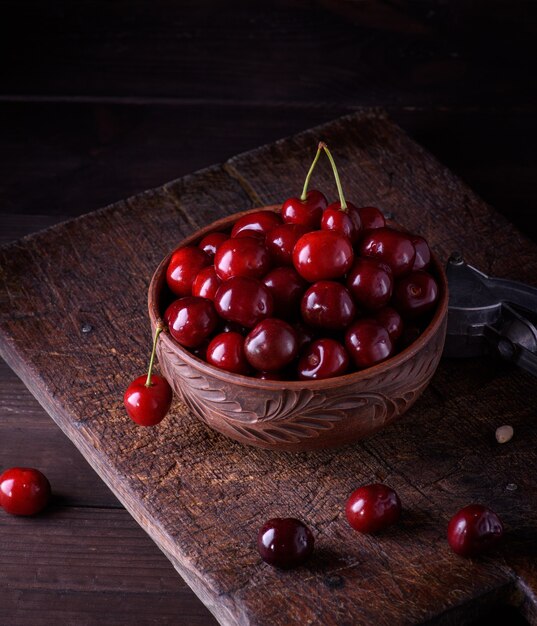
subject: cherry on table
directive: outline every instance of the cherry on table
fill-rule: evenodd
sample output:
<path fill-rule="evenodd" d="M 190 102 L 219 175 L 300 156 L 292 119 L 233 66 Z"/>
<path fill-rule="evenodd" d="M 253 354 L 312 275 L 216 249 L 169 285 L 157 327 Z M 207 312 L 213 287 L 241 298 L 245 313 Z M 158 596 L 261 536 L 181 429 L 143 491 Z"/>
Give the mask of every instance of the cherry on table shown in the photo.
<path fill-rule="evenodd" d="M 396 279 L 411 271 L 415 261 L 416 251 L 409 236 L 402 232 L 390 227 L 383 227 L 367 232 L 364 236 L 360 244 L 360 253 L 364 256 L 369 256 L 374 257 L 390 266 Z"/>
<path fill-rule="evenodd" d="M 471 504 L 459 510 L 450 520 L 447 531 L 448 542 L 454 552 L 465 557 L 475 556 L 491 549 L 497 545 L 503 536 L 504 532 L 504 527 L 500 518 L 494 511 L 480 504 Z"/>
<path fill-rule="evenodd" d="M 257 543 L 258 551 L 262 559 L 270 565 L 283 569 L 291 569 L 302 565 L 312 554 L 314 547 L 314 537 L 309 528 L 301 521 L 295 518 L 271 518 L 258 530 Z"/>
<path fill-rule="evenodd" d="M 24 467 L 13 467 L 4 471 L 0 476 L 0 504 L 6 512 L 13 515 L 26 516 L 34 515 L 40 512 L 47 506 L 51 496 L 51 486 L 46 476 L 40 471 L 34 468 Z"/>
<path fill-rule="evenodd" d="M 173 391 L 166 379 L 152 373 L 158 338 L 164 329 L 163 323 L 159 321 L 156 328 L 147 375 L 138 377 L 131 382 L 125 392 L 123 399 L 127 413 L 132 420 L 142 426 L 153 426 L 161 422 L 169 411 L 173 398 Z"/>
<path fill-rule="evenodd" d="M 360 487 L 351 493 L 346 504 L 345 511 L 347 519 L 352 528 L 363 533 L 375 533 L 385 529 L 398 521 L 402 508 L 400 500 L 395 490 L 381 483 L 375 483 Z"/>
<path fill-rule="evenodd" d="M 257 237 L 245 236 L 243 237 L 231 238 L 221 244 L 215 255 L 214 261 L 214 265 L 217 275 L 222 281 L 237 276 L 253 278 L 260 278 L 265 275 L 270 268 L 271 262 L 269 253 L 263 242 Z"/>
<path fill-rule="evenodd" d="M 418 317 L 431 310 L 437 301 L 439 293 L 438 286 L 435 280 L 428 272 L 421 270 L 416 270 L 398 280 L 395 285 L 393 295 L 393 303 L 402 316 L 410 319 Z"/>
<path fill-rule="evenodd" d="M 281 216 L 274 212 L 269 210 L 263 210 L 251 213 L 240 218 L 233 225 L 231 233 L 231 237 L 236 237 L 240 235 L 240 233 L 247 232 L 249 236 L 256 236 L 252 233 L 259 233 L 264 237 L 265 235 L 278 226 L 282 224 L 282 220 Z"/>
<path fill-rule="evenodd" d="M 208 234 L 204 237 L 202 239 L 198 245 L 198 247 L 204 251 L 212 260 L 216 252 L 220 245 L 229 238 L 229 235 L 223 232 L 217 231 Z"/>
<path fill-rule="evenodd" d="M 212 301 L 206 298 L 195 296 L 188 296 L 179 299 L 171 303 L 164 314 L 165 319 L 168 320 L 168 326 L 170 334 L 178 343 L 185 347 L 192 348 L 201 344 L 215 330 L 218 320 L 217 314 Z"/>
<path fill-rule="evenodd" d="M 244 349 L 247 361 L 257 370 L 276 371 L 283 369 L 294 359 L 298 351 L 298 343 L 296 333 L 288 323 L 278 318 L 267 318 L 257 324 L 247 336 L 244 343 Z"/>
<path fill-rule="evenodd" d="M 239 333 L 231 331 L 229 332 L 223 332 L 215 336 L 210 342 L 207 348 L 206 355 L 207 362 L 214 366 L 224 370 L 239 374 L 245 375 L 249 373 L 250 367 L 246 359 L 244 349 L 244 337 Z"/>
<path fill-rule="evenodd" d="M 382 262 L 372 257 L 357 257 L 347 275 L 346 282 L 347 287 L 351 293 L 357 305 L 369 311 L 375 311 L 380 309 L 387 305 L 392 295 L 394 282 L 392 272 L 389 266 Z"/>
<path fill-rule="evenodd" d="M 299 360 L 298 367 L 299 380 L 318 380 L 342 375 L 347 371 L 349 364 L 349 357 L 343 345 L 339 342 L 330 338 L 323 338 L 311 342 L 303 351 Z"/>
<path fill-rule="evenodd" d="M 187 296 L 191 295 L 192 284 L 195 278 L 202 269 L 211 264 L 211 257 L 197 246 L 186 246 L 175 251 L 172 255 L 169 262 L 166 273 L 166 281 L 171 291 L 178 296 Z"/>
<path fill-rule="evenodd" d="M 247 328 L 251 328 L 264 319 L 271 316 L 273 312 L 273 301 L 271 293 L 261 281 L 251 278 L 236 276 L 222 283 L 216 292 L 214 301 L 217 313 L 225 320 L 236 323 Z"/>
<path fill-rule="evenodd" d="M 295 245 L 293 252 L 293 264 L 298 273 L 309 282 L 315 282 L 321 280 L 329 280 L 341 277 L 349 270 L 353 263 L 354 253 L 350 240 L 346 237 L 335 231 L 318 230 L 309 232 L 302 236 Z"/>
<path fill-rule="evenodd" d="M 340 283 L 335 281 L 322 280 L 315 283 L 304 293 L 301 303 L 301 309 L 302 317 L 306 324 L 312 327 L 336 330 L 342 330 L 349 326 L 355 317 L 356 309 L 354 302 L 347 288 Z"/>
<path fill-rule="evenodd" d="M 345 335 L 345 346 L 351 358 L 354 362 L 357 368 L 362 369 L 369 367 L 381 362 L 389 357 L 393 352 L 393 345 L 387 329 L 376 320 L 371 318 L 362 318 L 355 321 L 348 329 Z"/>

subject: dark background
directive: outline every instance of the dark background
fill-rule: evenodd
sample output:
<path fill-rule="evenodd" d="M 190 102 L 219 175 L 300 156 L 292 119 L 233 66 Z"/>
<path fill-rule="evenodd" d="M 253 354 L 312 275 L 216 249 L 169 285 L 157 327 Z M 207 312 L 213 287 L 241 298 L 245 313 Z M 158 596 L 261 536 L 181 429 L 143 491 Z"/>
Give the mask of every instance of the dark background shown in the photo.
<path fill-rule="evenodd" d="M 537 227 L 533 215 L 537 185 L 535 77 L 537 73 L 537 3 L 530 1 L 417 1 L 303 0 L 256 2 L 102 0 L 43 2 L 0 2 L 0 243 L 9 241 L 75 215 L 87 212 L 255 147 L 366 106 L 383 107 L 406 130 L 532 239 L 537 241 Z M 212 624 L 210 615 L 7 366 L 0 363 L 0 469 L 19 464 L 38 467 L 48 475 L 56 491 L 55 505 L 38 520 L 19 520 L 0 515 L 0 622 L 10 624 L 51 623 L 60 616 L 64 623 L 135 623 Z"/>

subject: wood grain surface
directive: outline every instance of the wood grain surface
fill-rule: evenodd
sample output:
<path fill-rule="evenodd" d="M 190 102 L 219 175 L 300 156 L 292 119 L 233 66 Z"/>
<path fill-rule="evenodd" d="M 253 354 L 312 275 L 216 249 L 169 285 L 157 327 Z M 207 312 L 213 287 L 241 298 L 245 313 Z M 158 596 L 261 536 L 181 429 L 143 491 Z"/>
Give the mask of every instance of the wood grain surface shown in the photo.
<path fill-rule="evenodd" d="M 185 235 L 218 216 L 260 204 L 271 204 L 297 192 L 317 141 L 322 138 L 333 148 L 350 198 L 357 204 L 377 203 L 410 228 L 424 234 L 441 258 L 462 247 L 468 260 L 490 274 L 536 283 L 537 249 L 533 244 L 378 111 L 366 111 L 253 151 L 3 248 L 0 255 L 3 287 L 0 309 L 0 352 L 85 457 L 222 624 L 280 624 L 413 623 L 431 620 L 455 624 L 474 615 L 472 607 L 515 606 L 534 621 L 536 495 L 532 479 L 535 457 L 534 406 L 527 400 L 535 394 L 535 379 L 496 360 L 443 361 L 432 384 L 405 419 L 363 443 L 339 451 L 290 454 L 247 449 L 207 430 L 177 402 L 170 417 L 157 428 L 142 430 L 128 421 L 120 401 L 127 382 L 146 367 L 150 335 L 145 305 L 148 281 L 158 261 Z M 293 573 L 277 572 L 261 562 L 255 550 L 255 531 L 268 515 L 294 515 L 304 518 L 316 533 L 317 551 L 310 564 Z M 460 506 L 476 500 L 493 507 L 505 520 L 509 533 L 502 549 L 487 558 L 467 561 L 451 554 L 444 539 L 448 517 Z M 356 537 L 345 524 L 341 505 L 354 486 L 373 479 L 386 481 L 399 491 L 406 509 L 401 526 L 381 537 Z M 515 426 L 515 438 L 503 447 L 496 443 L 493 430 L 503 422 Z M 317 187 L 332 189 L 330 172 L 323 167 L 315 178 Z"/>

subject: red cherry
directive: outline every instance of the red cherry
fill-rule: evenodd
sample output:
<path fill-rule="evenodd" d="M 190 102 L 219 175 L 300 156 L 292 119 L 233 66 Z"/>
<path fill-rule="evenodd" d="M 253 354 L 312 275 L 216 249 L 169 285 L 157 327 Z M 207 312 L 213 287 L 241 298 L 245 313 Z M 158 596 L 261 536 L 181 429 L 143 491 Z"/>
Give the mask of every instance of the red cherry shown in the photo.
<path fill-rule="evenodd" d="M 163 317 L 168 320 L 168 326 L 170 334 L 176 341 L 182 345 L 190 348 L 199 346 L 213 331 L 216 327 L 218 318 L 212 301 L 205 298 L 193 296 L 177 299 L 169 306 Z"/>
<path fill-rule="evenodd" d="M 320 191 L 312 190 L 307 192 L 305 199 L 294 197 L 289 198 L 282 204 L 281 213 L 284 222 L 290 224 L 298 224 L 306 227 L 309 229 L 319 229 L 323 212 L 328 204 L 325 196 Z"/>
<path fill-rule="evenodd" d="M 220 279 L 226 280 L 235 276 L 254 278 L 260 278 L 265 275 L 270 268 L 271 263 L 268 251 L 264 244 L 256 237 L 245 236 L 243 237 L 229 239 L 221 244 L 215 255 L 214 264 L 216 272 Z"/>
<path fill-rule="evenodd" d="M 224 319 L 238 324 L 247 328 L 251 328 L 264 319 L 271 316 L 273 311 L 273 300 L 269 290 L 261 281 L 252 278 L 234 277 L 222 283 L 217 290 L 214 301 L 217 312 Z"/>
<path fill-rule="evenodd" d="M 210 265 L 202 269 L 195 278 L 192 285 L 192 295 L 195 296 L 207 298 L 213 301 L 216 292 L 222 281 L 220 279 L 217 275 L 214 266 Z"/>
<path fill-rule="evenodd" d="M 427 242 L 423 237 L 417 235 L 413 235 L 411 239 L 412 242 L 416 251 L 416 256 L 412 270 L 425 270 L 430 265 L 431 257 L 431 252 L 429 246 Z"/>
<path fill-rule="evenodd" d="M 194 246 L 186 246 L 175 251 L 172 255 L 167 269 L 166 276 L 167 283 L 172 292 L 176 295 L 181 296 L 186 296 L 191 295 L 192 284 L 195 278 L 200 271 L 211 263 L 209 255 L 199 248 Z"/>
<path fill-rule="evenodd" d="M 264 277 L 263 282 L 272 295 L 274 303 L 274 316 L 286 319 L 291 319 L 296 318 L 299 313 L 299 307 L 302 296 L 309 284 L 291 267 L 279 267 L 271 271 Z"/>
<path fill-rule="evenodd" d="M 265 244 L 273 260 L 279 265 L 292 265 L 292 255 L 293 249 L 296 243 L 301 236 L 308 232 L 308 228 L 299 224 L 283 224 L 273 229 L 266 235 Z"/>
<path fill-rule="evenodd" d="M 395 344 L 402 335 L 404 325 L 401 317 L 397 311 L 393 308 L 387 306 L 375 313 L 374 317 L 381 325 L 385 327 L 389 334 L 392 344 Z"/>
<path fill-rule="evenodd" d="M 360 244 L 360 251 L 363 256 L 367 256 L 374 257 L 390 266 L 393 272 L 395 278 L 400 277 L 412 270 L 416 254 L 415 249 L 409 236 L 399 231 L 389 227 L 383 227 L 366 233 Z"/>
<path fill-rule="evenodd" d="M 246 358 L 255 369 L 267 371 L 277 371 L 282 369 L 294 359 L 298 351 L 298 343 L 296 333 L 288 323 L 278 318 L 268 318 L 258 323 L 245 339 L 244 347 Z"/>
<path fill-rule="evenodd" d="M 276 381 L 285 380 L 284 376 L 279 372 L 275 372 L 257 371 L 254 375 L 255 378 L 262 380 L 274 380 Z"/>
<path fill-rule="evenodd" d="M 28 516 L 34 515 L 42 511 L 49 502 L 51 495 L 51 486 L 45 475 L 37 469 L 25 467 L 13 467 L 3 472 L 0 476 L 0 504 L 6 512 L 13 515 Z"/>
<path fill-rule="evenodd" d="M 152 426 L 161 422 L 168 412 L 172 402 L 173 396 L 173 392 L 169 384 L 166 379 L 155 374 L 152 374 L 149 387 L 146 385 L 147 381 L 147 376 L 145 375 L 138 377 L 131 382 L 124 395 L 124 405 L 129 416 L 133 421 L 142 426 Z"/>
<path fill-rule="evenodd" d="M 347 519 L 352 528 L 363 533 L 375 533 L 384 529 L 398 521 L 401 513 L 401 502 L 396 492 L 386 485 L 377 483 L 364 486 L 353 491 L 347 501 L 345 511 Z"/>
<path fill-rule="evenodd" d="M 349 357 L 343 345 L 337 341 L 329 338 L 324 338 L 312 342 L 303 352 L 298 364 L 298 372 L 300 380 L 315 380 L 328 378 L 341 375 L 347 371 L 349 364 Z"/>
<path fill-rule="evenodd" d="M 210 233 L 203 237 L 198 246 L 201 249 L 213 259 L 216 252 L 220 245 L 230 237 L 225 233 L 216 231 L 216 232 Z"/>
<path fill-rule="evenodd" d="M 362 232 L 361 220 L 356 207 L 350 203 L 346 203 L 347 206 L 346 211 L 341 210 L 341 201 L 336 201 L 329 205 L 323 213 L 321 224 L 321 230 L 332 230 L 338 232 L 350 239 L 352 243 L 357 242 Z"/>
<path fill-rule="evenodd" d="M 363 231 L 365 231 L 384 227 L 386 225 L 386 221 L 384 215 L 377 207 L 367 207 L 359 207 L 357 210 L 359 215 L 361 219 Z"/>
<path fill-rule="evenodd" d="M 207 362 L 216 367 L 235 373 L 245 375 L 249 373 L 249 365 L 246 359 L 244 351 L 244 337 L 240 334 L 236 332 L 224 332 L 215 336 L 208 345 L 206 356 Z"/>
<path fill-rule="evenodd" d="M 388 358 L 393 353 L 393 345 L 387 330 L 376 320 L 369 318 L 363 318 L 354 322 L 347 331 L 345 337 L 345 346 L 350 356 L 353 360 L 357 368 L 362 369 L 372 366 Z"/>
<path fill-rule="evenodd" d="M 458 511 L 451 519 L 448 526 L 447 535 L 449 544 L 454 552 L 465 557 L 475 556 L 491 549 L 496 546 L 503 536 L 504 528 L 502 521 L 495 512 L 484 506 L 477 504 L 471 504 Z"/>
<path fill-rule="evenodd" d="M 438 285 L 432 276 L 423 270 L 414 271 L 397 281 L 394 288 L 393 301 L 394 305 L 403 317 L 410 318 L 415 318 L 431 310 L 434 306 L 438 298 Z"/>
<path fill-rule="evenodd" d="M 303 348 L 313 341 L 316 335 L 315 331 L 301 321 L 293 323 L 293 327 L 297 336 L 298 343 L 299 349 L 298 347 L 299 354 L 303 349 Z"/>
<path fill-rule="evenodd" d="M 312 553 L 314 548 L 314 538 L 308 527 L 298 519 L 292 518 L 271 518 L 258 530 L 257 545 L 260 556 L 264 561 L 273 566 L 284 569 L 294 568 L 304 563 Z"/>
<path fill-rule="evenodd" d="M 262 210 L 246 215 L 238 219 L 233 226 L 231 233 L 231 237 L 237 237 L 241 232 L 246 231 L 248 232 L 248 236 L 252 236 L 253 232 L 259 233 L 264 236 L 273 229 L 282 224 L 282 218 L 276 213 L 272 211 Z"/>
<path fill-rule="evenodd" d="M 293 262 L 296 269 L 301 276 L 310 282 L 322 280 L 328 280 L 341 277 L 348 271 L 352 264 L 354 256 L 353 249 L 349 239 L 336 232 L 319 230 L 307 233 L 300 238 L 295 245 L 293 252 Z"/>
<path fill-rule="evenodd" d="M 340 330 L 346 328 L 351 323 L 355 316 L 356 310 L 353 300 L 347 288 L 340 283 L 333 281 L 318 281 L 307 290 L 302 299 L 301 306 L 302 317 L 307 324 L 313 327 Z"/>
<path fill-rule="evenodd" d="M 387 305 L 391 297 L 393 289 L 393 275 L 390 267 L 374 258 L 370 257 L 357 257 L 347 276 L 346 284 L 355 301 L 358 306 L 371 311 L 378 310 Z"/>
<path fill-rule="evenodd" d="M 128 415 L 136 423 L 143 426 L 152 426 L 158 424 L 165 416 L 169 410 L 173 397 L 173 392 L 166 379 L 152 373 L 158 338 L 164 329 L 163 323 L 159 320 L 154 337 L 152 349 L 147 376 L 141 376 L 132 381 L 125 392 L 123 400 Z M 182 300 L 191 300 L 196 298 L 186 297 Z"/>

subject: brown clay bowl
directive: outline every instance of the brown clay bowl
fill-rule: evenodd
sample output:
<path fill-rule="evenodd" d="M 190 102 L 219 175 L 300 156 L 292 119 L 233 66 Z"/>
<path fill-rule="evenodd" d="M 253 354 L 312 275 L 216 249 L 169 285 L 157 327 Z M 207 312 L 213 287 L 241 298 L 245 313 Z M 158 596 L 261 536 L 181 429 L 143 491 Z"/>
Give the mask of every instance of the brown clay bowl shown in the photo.
<path fill-rule="evenodd" d="M 220 370 L 199 359 L 177 343 L 168 333 L 161 333 L 157 348 L 157 354 L 161 370 L 175 392 L 198 418 L 211 428 L 241 443 L 267 449 L 295 451 L 336 447 L 349 444 L 370 436 L 407 412 L 425 390 L 437 368 L 442 353 L 446 332 L 448 296 L 447 281 L 443 267 L 433 255 L 431 270 L 439 283 L 440 299 L 430 323 L 411 345 L 386 361 L 367 369 L 334 378 L 309 382 L 261 380 Z M 148 296 L 149 315 L 153 333 L 169 299 L 165 276 L 171 252 L 160 263 L 151 280 Z M 214 222 L 184 239 L 178 247 L 195 244 L 209 232 L 229 229 L 240 216 L 261 209 L 279 210 L 279 206 L 266 206 L 235 214 Z"/>

